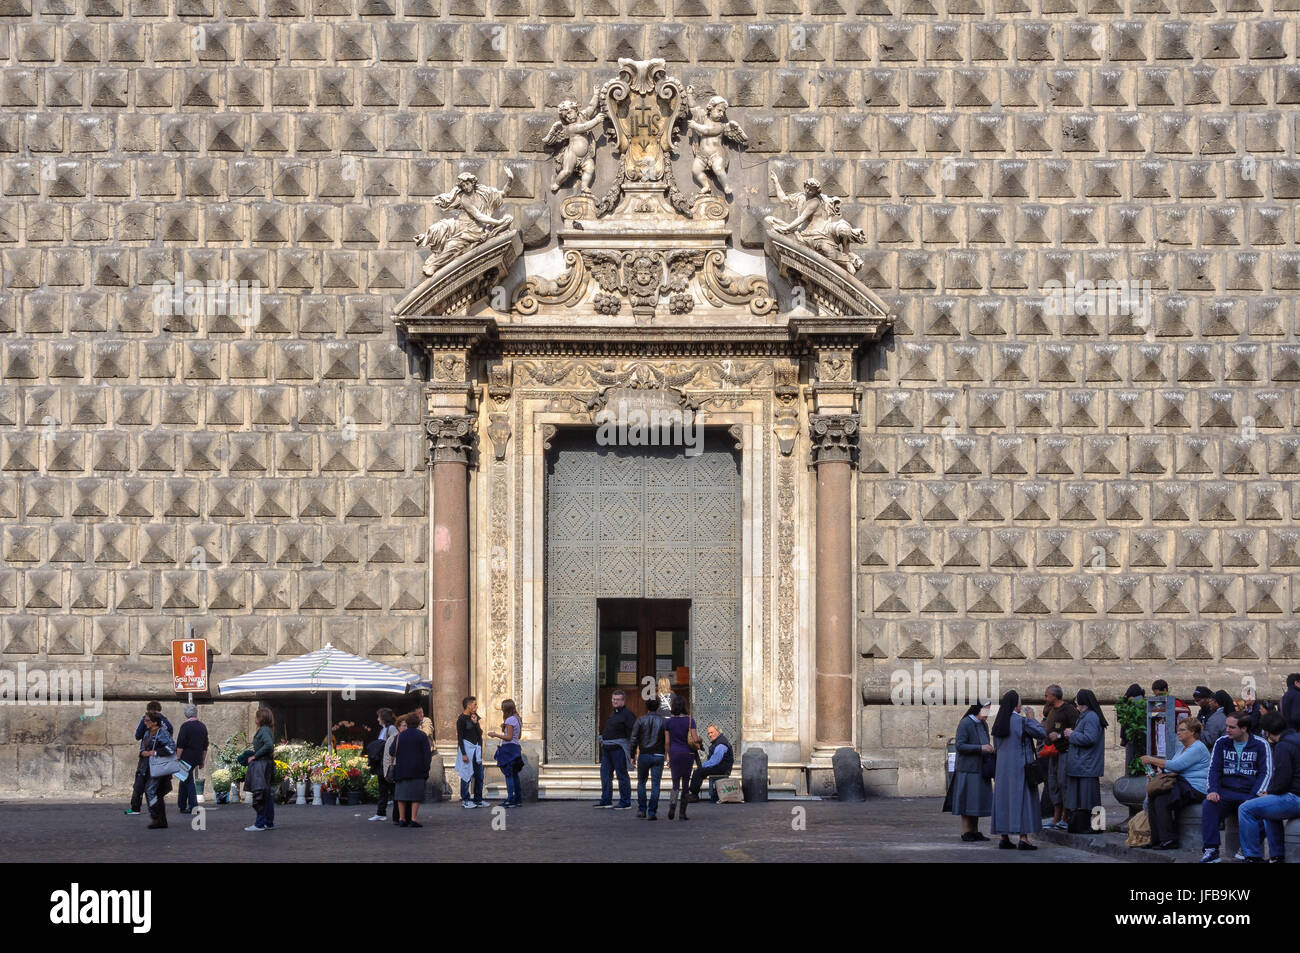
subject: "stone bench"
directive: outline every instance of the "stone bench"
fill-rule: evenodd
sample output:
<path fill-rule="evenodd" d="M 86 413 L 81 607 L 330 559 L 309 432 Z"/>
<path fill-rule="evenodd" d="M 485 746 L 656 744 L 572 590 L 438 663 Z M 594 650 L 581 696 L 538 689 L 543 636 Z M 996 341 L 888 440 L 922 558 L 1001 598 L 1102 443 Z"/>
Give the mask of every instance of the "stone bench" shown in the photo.
<path fill-rule="evenodd" d="M 1203 847 L 1201 831 L 1203 805 L 1198 803 L 1193 805 L 1186 805 L 1177 811 L 1177 820 L 1180 846 L 1184 849 L 1194 848 L 1199 851 Z M 1237 820 L 1235 812 L 1223 819 L 1223 828 L 1220 835 L 1220 857 L 1231 858 L 1240 848 Z M 1300 838 L 1300 830 L 1296 834 Z"/>

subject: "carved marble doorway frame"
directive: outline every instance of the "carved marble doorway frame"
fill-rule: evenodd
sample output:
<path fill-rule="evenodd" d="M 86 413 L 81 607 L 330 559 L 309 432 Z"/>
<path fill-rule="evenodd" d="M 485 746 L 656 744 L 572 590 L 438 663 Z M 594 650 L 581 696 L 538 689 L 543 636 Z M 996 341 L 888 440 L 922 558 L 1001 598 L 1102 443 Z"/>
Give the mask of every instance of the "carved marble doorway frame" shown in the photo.
<path fill-rule="evenodd" d="M 797 367 L 797 361 L 773 359 L 699 361 L 700 377 L 706 382 L 711 365 L 759 371 L 748 385 L 682 389 L 700 403 L 700 424 L 727 429 L 738 444 L 741 489 L 740 596 L 741 729 L 746 743 L 762 743 L 774 761 L 802 760 L 811 738 L 811 668 L 809 631 L 810 473 L 803 455 L 782 452 L 772 424 L 780 408 L 774 394 L 775 364 Z M 510 428 L 503 461 L 495 461 L 486 445 L 477 475 L 475 539 L 490 551 L 479 555 L 478 562 L 490 575 L 496 527 L 509 526 L 513 605 L 509 626 L 493 606 L 497 596 L 489 593 L 476 612 L 474 673 L 490 685 L 494 659 L 510 658 L 509 685 L 538 734 L 526 731 L 536 741 L 545 722 L 546 569 L 545 504 L 546 457 L 550 436 L 560 427 L 593 427 L 592 415 L 586 404 L 592 388 L 542 384 L 517 362 L 512 376 L 516 386 L 481 408 L 480 433 L 492 426 Z M 509 519 L 494 510 L 493 502 L 509 498 Z M 662 362 L 639 358 L 634 363 L 681 367 L 682 361 Z M 583 377 L 581 361 L 574 378 Z"/>

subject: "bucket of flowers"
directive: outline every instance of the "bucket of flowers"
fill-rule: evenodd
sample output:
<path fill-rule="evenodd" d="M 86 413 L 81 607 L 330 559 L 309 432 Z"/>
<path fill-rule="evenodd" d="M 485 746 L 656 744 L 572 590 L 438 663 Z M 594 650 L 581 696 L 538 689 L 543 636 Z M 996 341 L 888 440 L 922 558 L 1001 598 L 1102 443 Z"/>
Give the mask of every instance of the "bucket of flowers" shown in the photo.
<path fill-rule="evenodd" d="M 354 763 L 345 769 L 347 774 L 346 787 L 346 804 L 351 805 L 361 804 L 361 797 L 365 787 L 365 772 L 358 764 Z"/>
<path fill-rule="evenodd" d="M 347 773 L 338 755 L 324 754 L 321 760 L 321 772 L 324 784 L 323 798 L 325 804 L 336 804 L 340 793 L 345 790 L 347 781 Z"/>
<path fill-rule="evenodd" d="M 294 790 L 295 796 L 295 803 L 301 805 L 306 803 L 306 789 L 311 773 L 311 767 L 307 762 L 296 760 L 288 763 L 286 775 Z"/>

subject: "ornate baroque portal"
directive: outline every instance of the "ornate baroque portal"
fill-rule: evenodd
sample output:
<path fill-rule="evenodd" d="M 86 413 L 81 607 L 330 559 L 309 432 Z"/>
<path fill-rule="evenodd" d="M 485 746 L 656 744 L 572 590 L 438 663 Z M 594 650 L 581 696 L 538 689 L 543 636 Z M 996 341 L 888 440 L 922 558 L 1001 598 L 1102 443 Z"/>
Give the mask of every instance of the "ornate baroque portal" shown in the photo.
<path fill-rule="evenodd" d="M 439 219 L 417 241 L 430 250 L 425 281 L 398 304 L 394 320 L 427 356 L 432 513 L 431 620 L 435 721 L 444 740 L 463 694 L 473 691 L 491 708 L 512 696 L 525 714 L 525 741 L 543 760 L 543 793 L 556 765 L 591 763 L 596 694 L 596 600 L 610 594 L 692 599 L 692 700 L 699 718 L 717 720 L 749 744 L 766 748 L 772 765 L 794 768 L 853 741 L 853 482 L 859 406 L 858 357 L 892 322 L 882 302 L 852 275 L 861 236 L 839 217 L 839 201 L 812 179 L 790 195 L 775 181 L 775 196 L 792 210 L 789 220 L 766 216 L 764 256 L 743 253 L 733 239 L 731 188 L 746 135 L 720 96 L 703 101 L 667 73 L 663 60 L 624 61 L 585 106 L 564 102 L 546 141 L 557 148 L 553 191 L 579 190 L 550 201 L 562 224 L 545 247 L 529 255 L 498 190 L 465 173 L 435 204 L 455 217 Z M 689 457 L 680 446 L 599 445 L 597 429 L 615 413 L 651 415 L 666 411 L 710 434 L 702 455 Z"/>

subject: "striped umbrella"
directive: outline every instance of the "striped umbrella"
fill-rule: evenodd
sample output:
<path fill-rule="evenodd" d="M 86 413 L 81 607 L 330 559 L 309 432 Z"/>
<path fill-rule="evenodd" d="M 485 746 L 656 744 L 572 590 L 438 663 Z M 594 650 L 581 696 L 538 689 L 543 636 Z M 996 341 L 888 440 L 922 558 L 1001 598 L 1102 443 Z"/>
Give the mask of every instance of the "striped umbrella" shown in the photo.
<path fill-rule="evenodd" d="M 348 653 L 326 644 L 322 649 L 237 676 L 218 683 L 219 695 L 291 693 L 326 693 L 330 744 L 332 750 L 332 696 L 334 692 L 373 692 L 404 694 L 413 691 L 431 691 L 431 682 L 414 673 Z"/>

